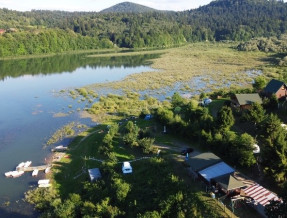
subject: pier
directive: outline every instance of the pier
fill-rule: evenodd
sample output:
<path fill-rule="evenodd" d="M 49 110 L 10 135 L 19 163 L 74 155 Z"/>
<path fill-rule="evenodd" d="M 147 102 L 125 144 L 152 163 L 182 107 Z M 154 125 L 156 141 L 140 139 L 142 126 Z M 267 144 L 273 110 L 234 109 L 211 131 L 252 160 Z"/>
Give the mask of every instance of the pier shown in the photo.
<path fill-rule="evenodd" d="M 47 165 L 38 166 L 24 167 L 19 167 L 18 166 L 17 171 L 22 171 L 27 172 L 36 170 L 36 169 L 40 171 L 43 170 L 44 170 L 52 166 L 51 164 Z"/>

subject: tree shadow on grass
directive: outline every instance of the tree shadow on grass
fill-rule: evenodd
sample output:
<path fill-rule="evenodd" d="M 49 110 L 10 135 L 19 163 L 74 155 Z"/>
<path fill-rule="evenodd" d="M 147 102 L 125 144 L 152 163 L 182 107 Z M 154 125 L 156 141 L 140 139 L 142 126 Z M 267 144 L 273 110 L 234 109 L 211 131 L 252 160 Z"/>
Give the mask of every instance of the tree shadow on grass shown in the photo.
<path fill-rule="evenodd" d="M 260 59 L 260 61 L 266 62 L 266 63 L 274 65 L 278 65 L 279 61 L 287 55 L 283 53 L 277 53 L 275 54 L 269 55 L 266 57 Z"/>

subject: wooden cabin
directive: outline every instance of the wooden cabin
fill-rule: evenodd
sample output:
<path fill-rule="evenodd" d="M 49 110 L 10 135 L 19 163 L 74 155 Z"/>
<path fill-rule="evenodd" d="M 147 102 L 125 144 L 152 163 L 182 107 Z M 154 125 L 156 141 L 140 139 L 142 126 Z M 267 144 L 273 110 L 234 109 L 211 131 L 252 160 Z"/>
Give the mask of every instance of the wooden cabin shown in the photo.
<path fill-rule="evenodd" d="M 277 99 L 286 99 L 287 93 L 287 87 L 285 83 L 281 81 L 273 79 L 266 85 L 266 86 L 263 91 L 263 95 L 267 97 L 269 97 L 274 94 L 276 95 Z"/>

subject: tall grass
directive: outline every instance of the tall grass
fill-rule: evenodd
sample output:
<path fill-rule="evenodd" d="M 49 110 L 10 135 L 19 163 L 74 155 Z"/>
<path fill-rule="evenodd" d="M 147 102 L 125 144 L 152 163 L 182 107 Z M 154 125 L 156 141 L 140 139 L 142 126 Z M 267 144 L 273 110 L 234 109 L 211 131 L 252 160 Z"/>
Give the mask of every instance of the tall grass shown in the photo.
<path fill-rule="evenodd" d="M 190 82 L 196 77 L 202 77 L 207 84 L 209 89 L 213 90 L 225 84 L 227 86 L 231 85 L 238 86 L 249 86 L 254 76 L 244 72 L 247 70 L 256 69 L 262 69 L 267 63 L 266 61 L 268 56 L 266 53 L 260 52 L 240 52 L 233 48 L 236 44 L 214 43 L 195 43 L 183 47 L 168 49 L 162 54 L 160 58 L 154 59 L 152 66 L 156 71 L 130 75 L 121 81 L 94 85 L 90 87 L 97 88 L 109 88 L 135 91 L 152 90 L 156 90 L 168 87 L 172 89 L 177 82 L 185 90 L 192 90 L 193 86 Z"/>

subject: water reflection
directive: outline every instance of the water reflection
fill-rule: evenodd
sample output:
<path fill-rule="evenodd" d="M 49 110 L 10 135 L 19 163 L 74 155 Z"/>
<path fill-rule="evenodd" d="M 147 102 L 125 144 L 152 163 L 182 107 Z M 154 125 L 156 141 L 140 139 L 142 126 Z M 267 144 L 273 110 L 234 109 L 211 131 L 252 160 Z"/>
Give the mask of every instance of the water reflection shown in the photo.
<path fill-rule="evenodd" d="M 68 72 L 72 73 L 73 72 L 80 67 L 84 68 L 88 67 L 94 69 L 101 67 L 108 67 L 111 69 L 119 67 L 136 67 L 140 65 L 147 65 L 149 64 L 148 60 L 155 58 L 159 56 L 159 54 L 150 54 L 130 56 L 106 57 L 87 57 L 87 54 L 71 54 L 67 55 L 57 55 L 49 57 L 9 60 L 0 60 L 0 80 L 4 80 L 9 77 L 15 78 L 24 75 L 36 75 L 41 74 L 45 75 L 50 74 Z"/>

